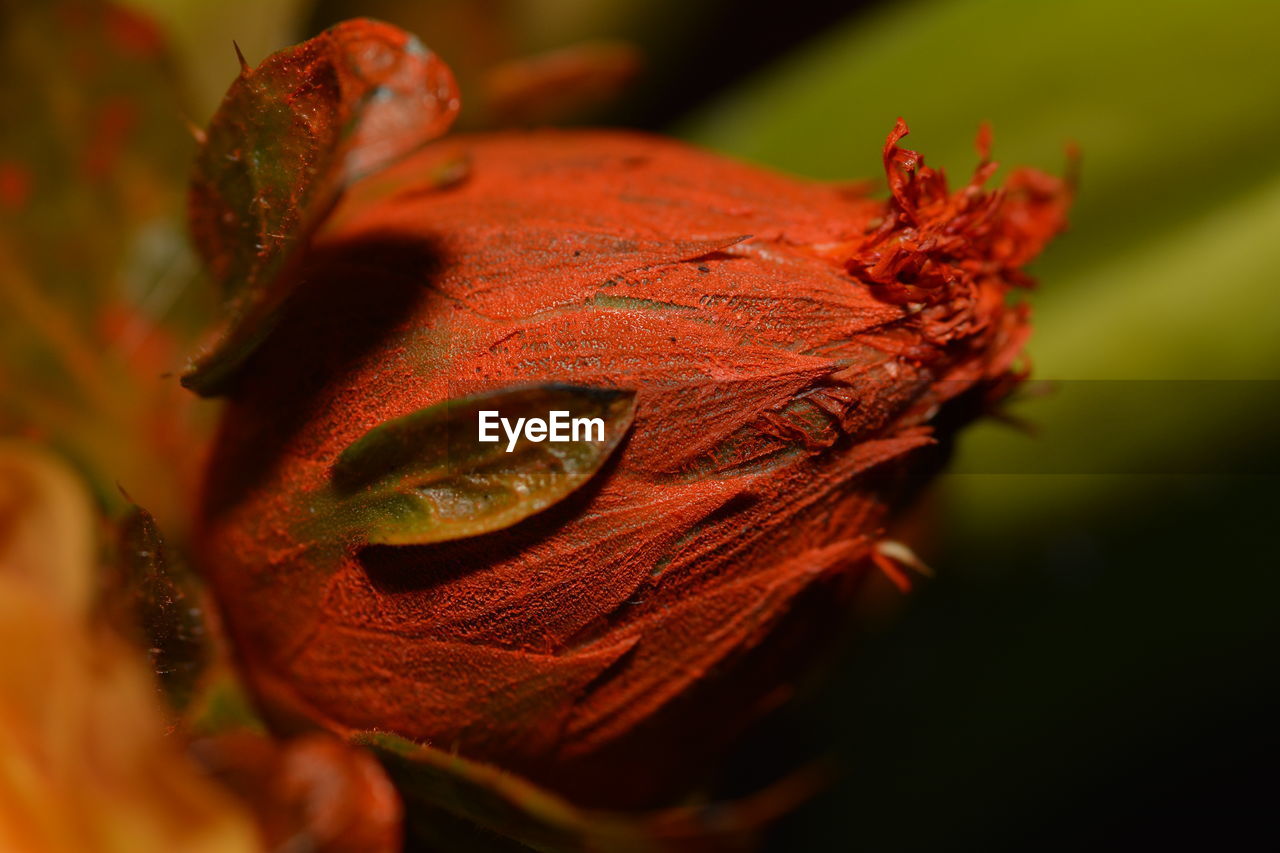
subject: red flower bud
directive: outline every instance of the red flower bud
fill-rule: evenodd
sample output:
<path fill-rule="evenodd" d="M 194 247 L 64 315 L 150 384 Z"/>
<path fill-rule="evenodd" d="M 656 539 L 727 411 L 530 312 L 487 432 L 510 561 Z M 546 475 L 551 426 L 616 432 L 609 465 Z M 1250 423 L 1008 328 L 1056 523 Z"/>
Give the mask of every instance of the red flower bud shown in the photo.
<path fill-rule="evenodd" d="M 656 137 L 606 132 L 534 132 L 458 138 L 437 143 L 353 190 L 299 260 L 295 295 L 236 381 L 210 472 L 199 549 L 245 667 L 278 722 L 314 721 L 339 732 L 382 729 L 514 769 L 586 801 L 615 805 L 658 800 L 786 690 L 874 564 L 895 481 L 933 440 L 930 423 L 949 400 L 1005 381 L 1028 330 L 1025 309 L 1005 306 L 1006 291 L 1028 281 L 1020 269 L 1062 225 L 1068 195 L 1059 180 L 1022 171 L 993 193 L 982 189 L 990 164 L 957 193 L 898 142 L 907 129 L 900 123 L 884 149 L 892 196 L 887 202 L 762 171 Z M 477 445 L 475 413 L 488 407 L 528 413 L 564 404 L 598 413 L 610 434 L 602 444 Z"/>

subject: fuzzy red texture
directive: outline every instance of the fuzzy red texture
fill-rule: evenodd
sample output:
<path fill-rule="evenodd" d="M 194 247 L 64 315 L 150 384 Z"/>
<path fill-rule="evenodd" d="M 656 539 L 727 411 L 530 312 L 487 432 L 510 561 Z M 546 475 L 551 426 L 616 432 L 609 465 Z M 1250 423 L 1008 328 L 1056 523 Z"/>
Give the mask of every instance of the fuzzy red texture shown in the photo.
<path fill-rule="evenodd" d="M 1000 387 L 1028 331 L 1026 312 L 1005 306 L 1006 290 L 1028 282 L 1019 269 L 1062 226 L 1069 193 L 1056 179 L 1023 171 L 994 193 L 980 188 L 991 167 L 957 193 L 900 146 L 901 124 L 885 148 L 892 197 L 887 202 L 769 173 L 659 138 L 607 132 L 550 132 L 463 137 L 436 144 L 353 192 L 311 248 L 300 298 L 248 367 L 225 415 L 206 493 L 199 550 L 252 683 L 281 725 L 317 722 L 334 730 L 382 729 L 512 768 L 591 804 L 636 805 L 668 798 L 746 723 L 786 694 L 867 574 L 900 477 L 932 441 L 929 423 L 945 402 L 964 392 Z M 564 502 L 507 530 L 441 545 L 326 549 L 295 534 L 339 453 L 373 426 L 426 406 L 486 389 L 546 381 L 636 389 L 637 415 L 630 438 L 596 479 Z M 441 188 L 429 177 L 461 155 L 471 164 L 465 179 Z"/>

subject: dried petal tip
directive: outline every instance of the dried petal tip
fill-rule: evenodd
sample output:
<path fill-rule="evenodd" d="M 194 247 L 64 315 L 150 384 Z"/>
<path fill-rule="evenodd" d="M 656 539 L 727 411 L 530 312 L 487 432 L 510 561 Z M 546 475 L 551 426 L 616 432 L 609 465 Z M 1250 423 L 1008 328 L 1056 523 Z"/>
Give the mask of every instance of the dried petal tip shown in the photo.
<path fill-rule="evenodd" d="M 885 143 L 883 159 L 891 194 L 887 216 L 842 263 L 850 274 L 874 288 L 879 297 L 898 304 L 975 303 L 979 292 L 989 287 L 1001 292 L 1009 286 L 1031 286 L 1032 280 L 1019 268 L 1038 254 L 1051 237 L 1063 229 L 1071 195 L 1069 183 L 1034 170 L 1015 170 L 1003 188 L 984 192 L 983 186 L 998 166 L 987 158 L 991 132 L 983 127 L 977 142 L 982 160 L 969 184 L 950 194 L 943 172 L 925 166 L 922 155 L 897 144 L 909 132 L 906 123 L 900 118 Z"/>
<path fill-rule="evenodd" d="M 893 540 L 882 540 L 875 545 L 870 554 L 871 563 L 903 593 L 909 593 L 912 588 L 912 582 L 906 570 L 910 569 L 925 577 L 934 577 L 934 571 L 918 557 L 906 544 Z"/>
<path fill-rule="evenodd" d="M 207 135 L 205 130 L 197 125 L 188 116 L 182 116 L 181 119 L 187 131 L 198 146 L 204 146 L 207 141 Z"/>
<path fill-rule="evenodd" d="M 985 164 L 990 161 L 992 144 L 992 131 L 990 123 L 983 121 L 980 126 L 975 141 L 975 146 L 979 156 L 981 163 Z"/>
<path fill-rule="evenodd" d="M 240 67 L 242 75 L 247 76 L 251 73 L 252 69 L 250 65 L 247 61 L 242 51 L 237 42 L 233 40 L 233 45 Z"/>

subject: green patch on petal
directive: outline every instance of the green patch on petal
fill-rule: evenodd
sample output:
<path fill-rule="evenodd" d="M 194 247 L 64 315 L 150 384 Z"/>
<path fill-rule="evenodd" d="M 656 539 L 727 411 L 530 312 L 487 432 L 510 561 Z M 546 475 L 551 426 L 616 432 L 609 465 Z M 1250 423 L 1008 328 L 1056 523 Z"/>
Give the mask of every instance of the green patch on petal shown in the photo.
<path fill-rule="evenodd" d="M 376 426 L 342 453 L 332 471 L 333 485 L 316 514 L 325 539 L 352 537 L 366 544 L 428 544 L 477 535 L 508 527 L 563 500 L 593 477 L 620 444 L 634 417 L 634 392 L 555 384 L 502 390 L 447 401 Z M 536 418 L 553 428 L 553 412 L 559 417 L 564 441 L 546 430 L 540 438 L 526 426 Z M 483 432 L 494 440 L 481 441 L 482 421 L 488 425 Z"/>

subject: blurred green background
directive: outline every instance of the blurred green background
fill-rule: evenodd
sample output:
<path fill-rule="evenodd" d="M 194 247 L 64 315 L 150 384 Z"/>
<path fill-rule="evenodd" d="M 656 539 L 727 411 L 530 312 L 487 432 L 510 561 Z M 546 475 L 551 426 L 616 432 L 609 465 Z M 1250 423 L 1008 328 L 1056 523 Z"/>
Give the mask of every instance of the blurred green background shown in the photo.
<path fill-rule="evenodd" d="M 952 471 L 929 494 L 920 512 L 937 532 L 919 548 L 938 573 L 894 619 L 866 626 L 819 695 L 782 722 L 813 743 L 834 744 L 847 771 L 838 786 L 777 827 L 775 850 L 1046 850 L 1198 843 L 1208 849 L 1265 849 L 1273 791 L 1280 584 L 1276 544 L 1280 358 L 1280 5 L 1270 1 L 928 0 L 901 3 L 792 0 L 786 4 L 664 0 L 131 0 L 161 22 L 174 43 L 189 116 L 203 124 L 235 72 L 233 37 L 252 62 L 345 16 L 373 15 L 413 30 L 457 71 L 464 90 L 464 125 L 483 127 L 485 73 L 511 60 L 588 41 L 621 40 L 639 48 L 645 68 L 615 99 L 565 118 L 668 132 L 732 155 L 802 175 L 837 181 L 878 177 L 882 141 L 899 114 L 912 125 L 908 143 L 960 181 L 977 161 L 972 142 L 980 122 L 991 122 L 998 161 L 1061 171 L 1069 143 L 1082 151 L 1082 179 L 1071 227 L 1036 265 L 1034 375 L 1057 382 L 1010 407 L 1027 430 L 988 420 L 963 437 Z"/>

